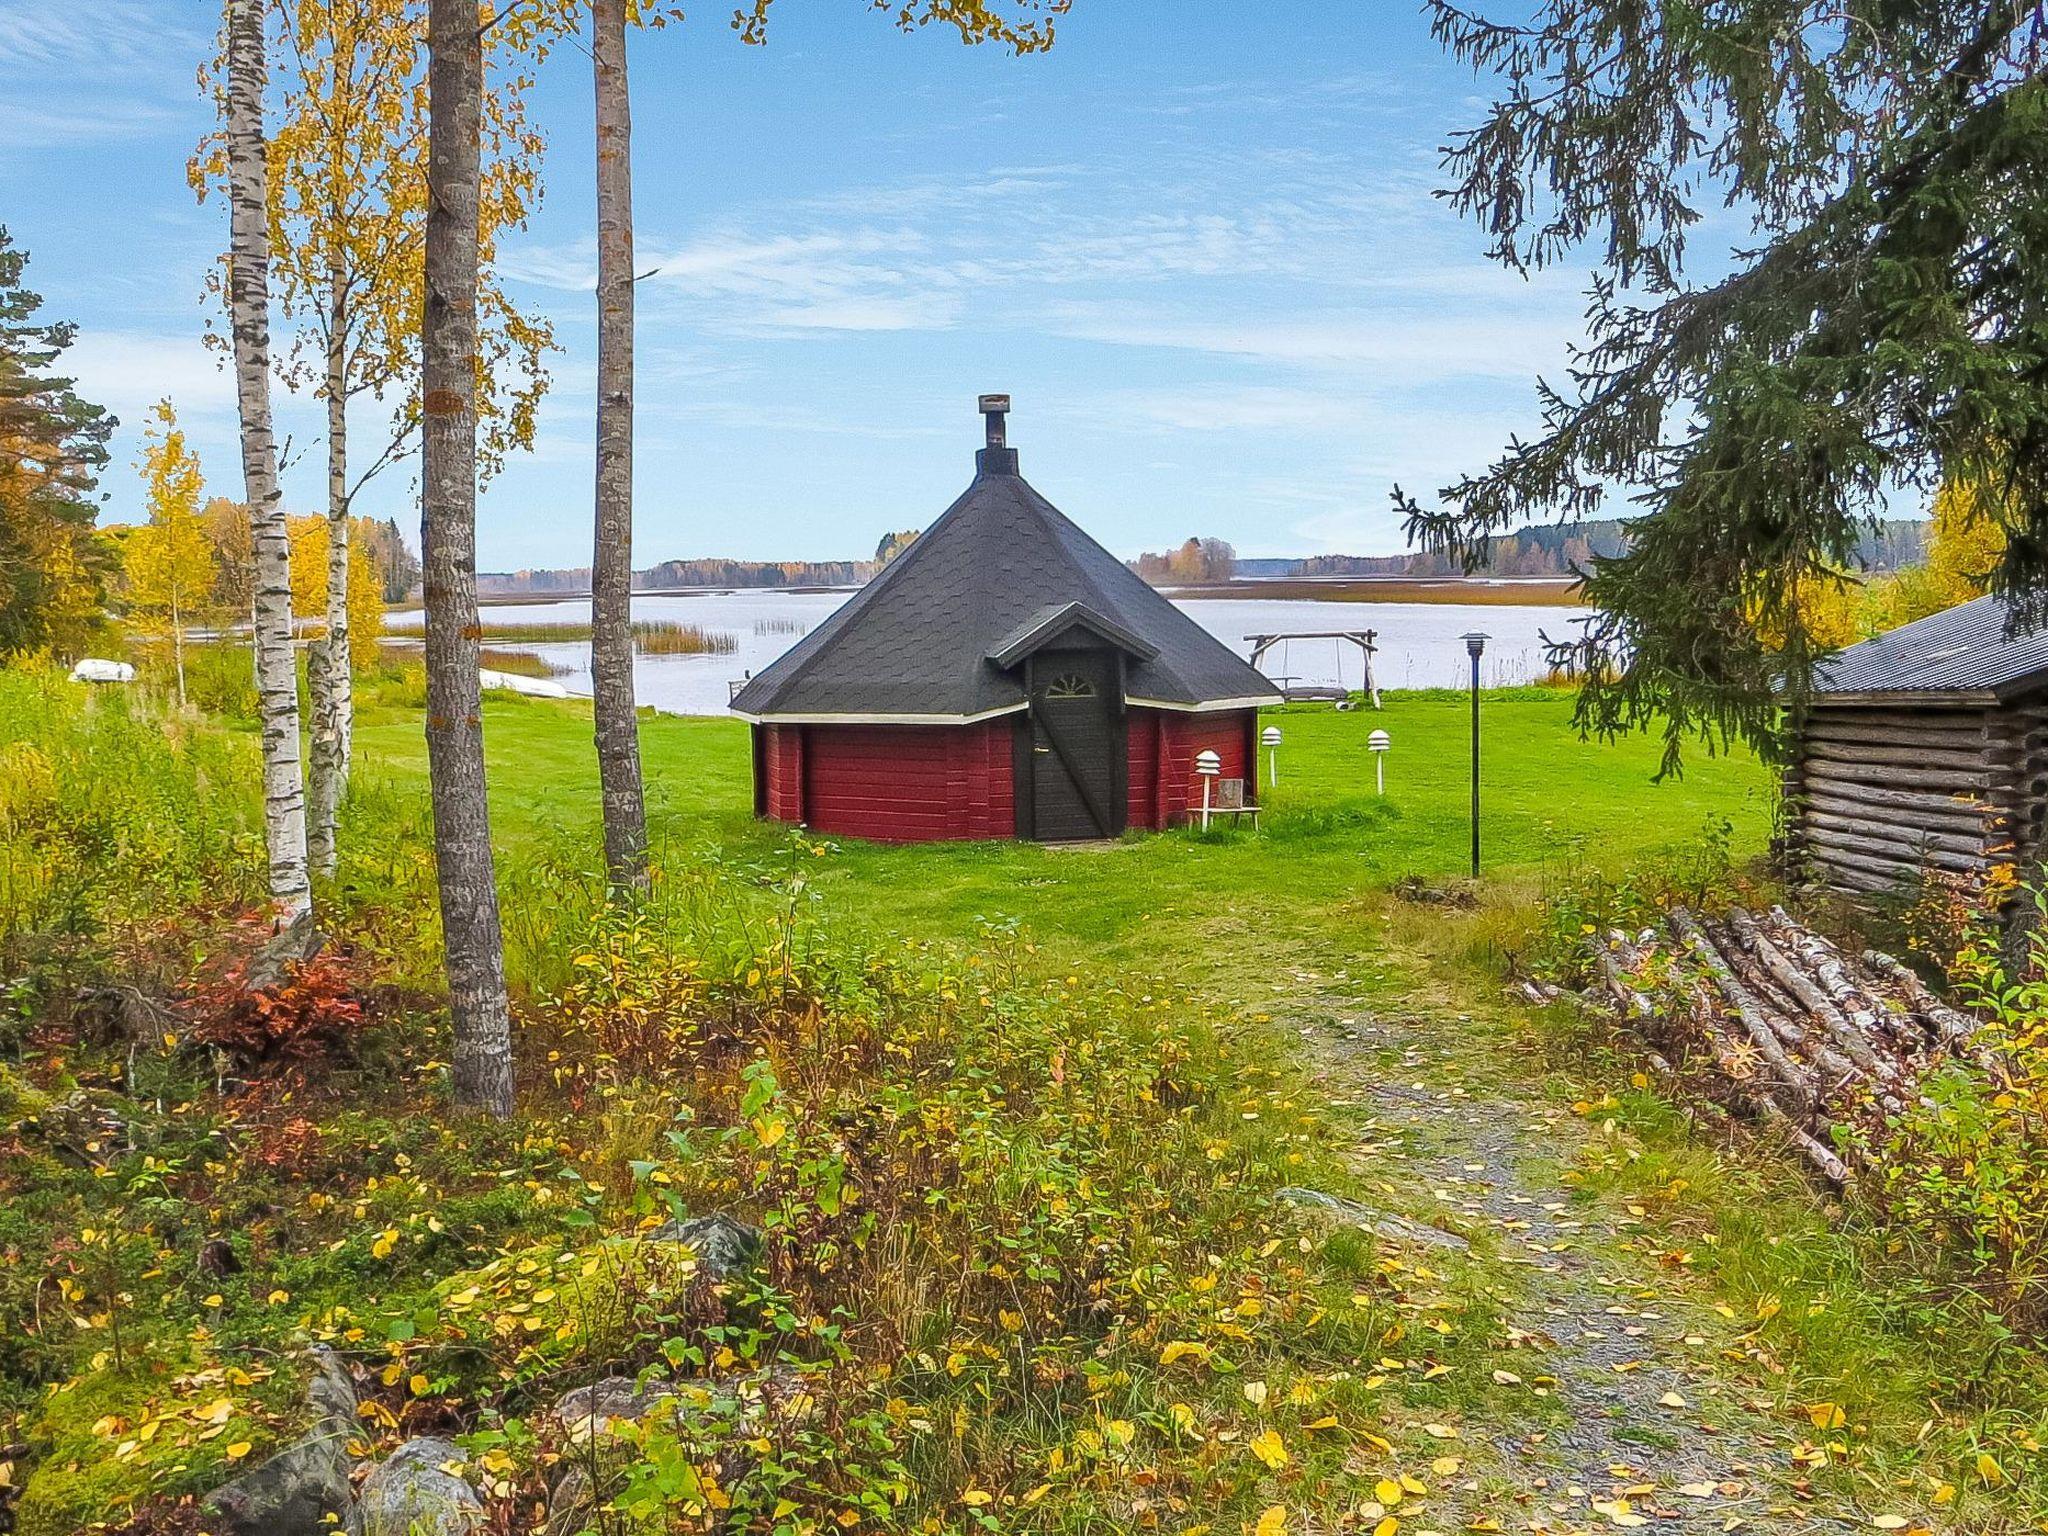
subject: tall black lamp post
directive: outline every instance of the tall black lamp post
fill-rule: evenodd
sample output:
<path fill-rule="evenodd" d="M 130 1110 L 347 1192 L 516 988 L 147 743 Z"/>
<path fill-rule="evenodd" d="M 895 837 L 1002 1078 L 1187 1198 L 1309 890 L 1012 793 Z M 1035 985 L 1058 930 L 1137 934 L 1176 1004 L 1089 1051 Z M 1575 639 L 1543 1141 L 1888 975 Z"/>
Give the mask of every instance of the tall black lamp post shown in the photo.
<path fill-rule="evenodd" d="M 1476 880 L 1480 871 L 1480 661 L 1489 635 L 1475 631 L 1462 635 L 1471 663 L 1471 799 L 1470 822 L 1472 877 Z"/>

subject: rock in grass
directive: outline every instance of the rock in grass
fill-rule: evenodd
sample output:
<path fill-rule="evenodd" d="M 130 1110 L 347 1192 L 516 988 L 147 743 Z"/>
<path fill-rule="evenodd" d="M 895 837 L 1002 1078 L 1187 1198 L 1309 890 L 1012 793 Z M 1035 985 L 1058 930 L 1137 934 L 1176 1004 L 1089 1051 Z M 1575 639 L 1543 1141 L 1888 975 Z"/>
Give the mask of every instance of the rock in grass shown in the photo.
<path fill-rule="evenodd" d="M 668 1222 L 648 1233 L 645 1241 L 682 1244 L 690 1248 L 695 1255 L 699 1273 L 719 1282 L 747 1273 L 760 1261 L 763 1239 L 760 1229 L 720 1212 L 715 1214 Z"/>
<path fill-rule="evenodd" d="M 1377 1212 L 1357 1202 L 1320 1191 L 1288 1186 L 1278 1191 L 1278 1198 L 1285 1202 L 1318 1209 L 1347 1224 L 1388 1240 L 1462 1251 L 1469 1249 L 1469 1241 L 1457 1234 L 1396 1215 Z"/>
<path fill-rule="evenodd" d="M 595 1502 L 591 1493 L 591 1480 L 583 1465 L 571 1464 L 561 1477 L 550 1494 L 544 1536 L 576 1536 L 592 1527 Z"/>
<path fill-rule="evenodd" d="M 355 1427 L 358 1400 L 354 1384 L 337 1356 L 324 1347 L 312 1351 L 306 1397 L 313 1419 L 312 1430 L 247 1473 L 209 1494 L 205 1503 L 222 1536 L 330 1536 L 350 1514 L 353 1501 L 347 1445 Z"/>
<path fill-rule="evenodd" d="M 479 1497 L 458 1469 L 467 1461 L 464 1453 L 449 1440 L 427 1437 L 408 1441 L 369 1475 L 348 1521 L 349 1536 L 470 1536 L 482 1527 L 486 1515 Z"/>
<path fill-rule="evenodd" d="M 644 1388 L 629 1377 L 608 1377 L 586 1386 L 575 1388 L 562 1395 L 550 1409 L 551 1416 L 560 1423 L 572 1442 L 586 1441 L 613 1421 L 639 1421 L 659 1406 L 673 1401 L 674 1394 L 662 1383 L 651 1383 Z"/>
<path fill-rule="evenodd" d="M 351 1513 L 352 1498 L 346 1449 L 347 1429 L 328 1419 L 303 1438 L 281 1450 L 254 1469 L 206 1496 L 205 1507 L 219 1536 L 331 1536 Z"/>
<path fill-rule="evenodd" d="M 356 1423 L 359 1400 L 355 1383 L 340 1359 L 331 1349 L 321 1346 L 310 1351 L 311 1372 L 306 1391 L 306 1399 L 316 1421 L 337 1423 L 351 1433 Z"/>

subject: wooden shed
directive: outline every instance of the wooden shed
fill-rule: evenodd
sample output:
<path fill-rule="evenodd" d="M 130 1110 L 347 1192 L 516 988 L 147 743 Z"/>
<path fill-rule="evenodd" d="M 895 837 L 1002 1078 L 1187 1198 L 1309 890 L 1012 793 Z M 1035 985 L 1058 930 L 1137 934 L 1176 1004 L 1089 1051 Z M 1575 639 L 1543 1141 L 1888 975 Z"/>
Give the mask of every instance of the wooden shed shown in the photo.
<path fill-rule="evenodd" d="M 1220 779 L 1255 800 L 1257 710 L 1280 699 L 1273 685 L 1069 520 L 1019 476 L 1016 450 L 1006 444 L 1007 396 L 982 396 L 986 438 L 968 489 L 868 585 L 737 694 L 731 708 L 752 723 L 755 814 L 835 834 L 894 841 L 983 838 L 1088 839 L 1174 824 L 1201 802 L 1196 754 L 1213 749 L 1221 759 Z"/>
<path fill-rule="evenodd" d="M 1812 707 L 1797 736 L 1785 784 L 1791 852 L 1832 888 L 1855 892 L 1887 892 L 1915 883 L 1926 868 L 1973 875 L 2001 862 L 2030 872 L 2041 858 L 2048 785 L 2048 630 L 2007 635 L 2007 608 L 1997 597 L 1984 597 L 1847 649 L 1819 670 Z"/>

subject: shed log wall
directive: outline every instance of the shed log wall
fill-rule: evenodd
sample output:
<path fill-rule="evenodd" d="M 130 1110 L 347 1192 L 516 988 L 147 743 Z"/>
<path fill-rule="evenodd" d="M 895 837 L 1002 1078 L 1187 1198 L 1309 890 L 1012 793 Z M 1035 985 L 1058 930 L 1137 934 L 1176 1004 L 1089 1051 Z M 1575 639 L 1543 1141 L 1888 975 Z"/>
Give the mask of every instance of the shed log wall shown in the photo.
<path fill-rule="evenodd" d="M 1971 875 L 1999 863 L 2033 863 L 2041 854 L 2048 780 L 2048 695 L 2000 704 L 1920 702 L 1815 705 L 1803 728 L 1793 766 L 1786 774 L 1787 822 L 1793 854 L 1832 887 L 1857 892 L 1889 891 L 1916 882 L 1927 869 Z"/>

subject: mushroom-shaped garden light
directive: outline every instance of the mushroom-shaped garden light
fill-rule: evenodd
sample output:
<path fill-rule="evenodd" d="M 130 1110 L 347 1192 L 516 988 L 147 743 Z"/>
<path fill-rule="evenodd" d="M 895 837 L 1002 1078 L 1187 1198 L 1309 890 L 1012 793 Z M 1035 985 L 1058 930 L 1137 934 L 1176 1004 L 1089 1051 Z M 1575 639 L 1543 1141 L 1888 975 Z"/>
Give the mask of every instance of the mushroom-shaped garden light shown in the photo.
<path fill-rule="evenodd" d="M 1194 761 L 1195 772 L 1201 777 L 1203 785 L 1202 828 L 1206 831 L 1210 826 L 1213 781 L 1220 775 L 1222 766 L 1220 755 L 1214 750 L 1205 749 L 1197 754 Z"/>

